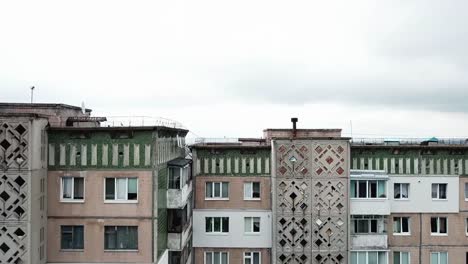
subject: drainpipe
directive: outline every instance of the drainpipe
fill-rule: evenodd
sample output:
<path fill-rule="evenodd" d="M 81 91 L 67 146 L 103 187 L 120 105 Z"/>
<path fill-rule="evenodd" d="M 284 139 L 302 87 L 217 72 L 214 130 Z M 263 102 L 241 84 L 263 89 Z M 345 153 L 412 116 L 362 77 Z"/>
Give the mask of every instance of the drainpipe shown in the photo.
<path fill-rule="evenodd" d="M 420 223 L 419 228 L 419 264 L 422 264 L 422 213 L 419 213 L 419 225 Z"/>

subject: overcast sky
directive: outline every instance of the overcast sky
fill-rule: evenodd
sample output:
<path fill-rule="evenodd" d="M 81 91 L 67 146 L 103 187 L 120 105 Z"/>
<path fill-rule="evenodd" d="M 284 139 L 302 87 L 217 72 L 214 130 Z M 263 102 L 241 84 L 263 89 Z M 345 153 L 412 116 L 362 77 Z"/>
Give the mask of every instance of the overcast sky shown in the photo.
<path fill-rule="evenodd" d="M 15 102 L 29 102 L 30 86 L 35 85 L 35 102 L 67 103 L 80 106 L 82 102 L 97 115 L 113 116 L 130 115 L 161 116 L 177 120 L 200 137 L 259 137 L 264 128 L 290 127 L 290 116 L 299 117 L 298 128 L 342 128 L 345 135 L 350 135 L 352 122 L 353 137 L 385 137 L 468 137 L 468 1 L 395 0 L 383 1 L 295 1 L 220 0 L 154 1 L 58 1 L 1 1 L 0 9 L 0 101 Z"/>

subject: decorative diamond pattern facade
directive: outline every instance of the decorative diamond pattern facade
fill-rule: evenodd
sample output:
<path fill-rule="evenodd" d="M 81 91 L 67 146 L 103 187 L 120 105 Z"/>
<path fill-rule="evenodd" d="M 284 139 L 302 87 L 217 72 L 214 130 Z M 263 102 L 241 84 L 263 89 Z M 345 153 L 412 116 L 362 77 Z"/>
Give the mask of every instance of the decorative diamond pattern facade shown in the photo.
<path fill-rule="evenodd" d="M 27 123 L 15 122 L 7 122 L 0 120 L 0 258 L 0 263 L 26 263 L 27 247 L 27 236 L 28 204 L 29 167 L 28 160 L 28 127 Z"/>
<path fill-rule="evenodd" d="M 348 216 L 347 193 L 349 177 L 347 170 L 348 150 L 348 142 L 344 141 L 311 140 L 278 141 L 275 149 L 276 155 L 276 193 L 274 198 L 276 206 L 276 233 L 275 246 L 277 263 L 318 264 L 333 264 L 346 263 L 348 234 L 347 223 Z"/>

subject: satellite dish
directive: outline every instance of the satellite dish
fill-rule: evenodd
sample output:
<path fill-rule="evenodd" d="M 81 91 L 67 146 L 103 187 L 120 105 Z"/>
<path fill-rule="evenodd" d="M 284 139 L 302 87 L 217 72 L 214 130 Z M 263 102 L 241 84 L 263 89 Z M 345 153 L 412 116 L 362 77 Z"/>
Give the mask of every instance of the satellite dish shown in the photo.
<path fill-rule="evenodd" d="M 81 108 L 82 113 L 85 114 L 86 110 L 85 108 L 85 104 L 84 101 L 82 101 Z"/>

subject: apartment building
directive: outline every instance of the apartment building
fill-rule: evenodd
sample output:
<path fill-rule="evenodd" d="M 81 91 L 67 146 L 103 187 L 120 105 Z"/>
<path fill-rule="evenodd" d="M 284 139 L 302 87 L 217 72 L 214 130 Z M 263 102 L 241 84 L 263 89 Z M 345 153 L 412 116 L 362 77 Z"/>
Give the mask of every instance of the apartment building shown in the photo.
<path fill-rule="evenodd" d="M 239 263 L 262 264 L 275 263 L 271 259 L 272 237 L 272 220 L 270 153 L 270 146 L 265 144 L 265 140 L 253 141 L 246 139 L 240 143 L 216 145 L 206 144 L 199 144 L 192 147 L 194 167 L 195 200 L 193 214 L 193 239 L 193 244 L 195 255 L 195 263 L 223 264 L 230 263 Z"/>
<path fill-rule="evenodd" d="M 0 263 L 173 263 L 191 263 L 192 207 L 191 160 L 186 159 L 185 136 L 188 131 L 159 120 L 154 126 L 149 122 L 141 126 L 122 125 L 116 126 L 109 122 L 101 126 L 106 117 L 91 117 L 91 110 L 62 104 L 19 104 L 1 103 L 0 108 L 0 158 L 2 173 L 0 184 Z"/>

